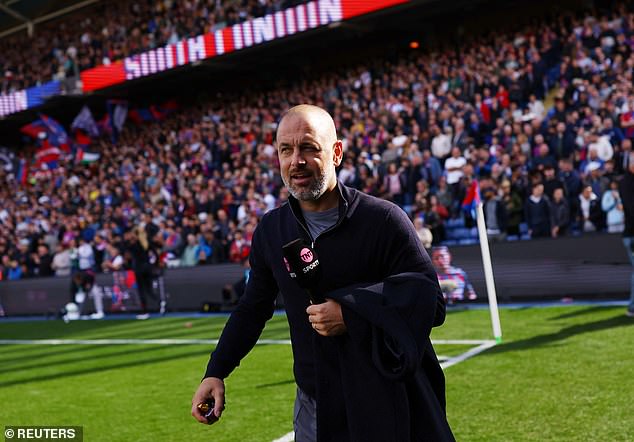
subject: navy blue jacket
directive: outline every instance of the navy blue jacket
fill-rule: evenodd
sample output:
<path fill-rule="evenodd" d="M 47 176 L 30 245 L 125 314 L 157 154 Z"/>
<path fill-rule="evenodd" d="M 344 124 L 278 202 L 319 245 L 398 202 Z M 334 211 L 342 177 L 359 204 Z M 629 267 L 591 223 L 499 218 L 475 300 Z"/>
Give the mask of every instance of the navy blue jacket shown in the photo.
<path fill-rule="evenodd" d="M 321 362 L 335 362 L 338 357 L 337 339 L 320 337 L 311 327 L 305 311 L 309 304 L 308 294 L 289 275 L 283 260 L 282 245 L 300 237 L 312 242 L 318 255 L 323 276 L 316 289 L 323 294 L 354 285 L 378 283 L 393 275 L 409 272 L 419 273 L 435 283 L 434 289 L 420 295 L 429 298 L 435 306 L 433 325 L 439 325 L 444 321 L 445 307 L 443 296 L 438 286 L 436 274 L 411 222 L 403 211 L 393 203 L 373 197 L 339 184 L 340 199 L 338 223 L 314 239 L 310 236 L 297 201 L 291 197 L 288 203 L 265 214 L 254 233 L 250 257 L 251 273 L 245 293 L 227 323 L 217 346 L 210 359 L 205 376 L 226 378 L 256 343 L 267 320 L 271 318 L 277 293 L 281 292 L 289 321 L 294 360 L 294 374 L 298 386 L 309 395 L 318 399 L 318 390 L 340 388 L 334 385 L 319 385 L 316 373 L 316 357 Z M 440 402 L 444 410 L 444 383 Z M 344 309 L 344 318 L 348 315 Z M 319 349 L 316 355 L 316 344 Z"/>

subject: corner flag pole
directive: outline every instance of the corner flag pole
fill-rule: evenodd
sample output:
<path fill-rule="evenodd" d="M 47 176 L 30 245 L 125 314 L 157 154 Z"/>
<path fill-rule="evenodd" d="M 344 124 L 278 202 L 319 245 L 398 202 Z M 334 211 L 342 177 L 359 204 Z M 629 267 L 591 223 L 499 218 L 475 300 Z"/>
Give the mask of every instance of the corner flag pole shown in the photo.
<path fill-rule="evenodd" d="M 498 344 L 502 341 L 502 333 L 498 307 L 494 280 L 488 240 L 483 210 L 483 203 L 479 200 L 476 206 L 477 216 L 477 225 L 483 264 L 490 312 L 494 338 Z"/>

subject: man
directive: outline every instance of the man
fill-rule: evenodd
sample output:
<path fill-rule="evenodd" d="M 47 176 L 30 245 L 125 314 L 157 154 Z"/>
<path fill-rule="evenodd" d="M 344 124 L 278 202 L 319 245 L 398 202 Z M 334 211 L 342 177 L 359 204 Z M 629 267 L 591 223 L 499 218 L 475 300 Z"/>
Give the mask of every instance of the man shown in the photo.
<path fill-rule="evenodd" d="M 213 423 L 221 416 L 225 401 L 224 380 L 254 346 L 266 322 L 272 315 L 278 289 L 284 298 L 292 338 L 295 378 L 298 388 L 296 401 L 295 436 L 297 441 L 402 440 L 453 440 L 444 412 L 444 378 L 429 340 L 431 325 L 440 325 L 444 319 L 445 305 L 435 273 L 410 221 L 401 209 L 392 203 L 374 198 L 337 183 L 335 168 L 342 162 L 343 146 L 337 138 L 333 119 L 322 108 L 301 104 L 289 110 L 279 122 L 276 141 L 282 178 L 291 195 L 287 203 L 265 214 L 254 233 L 250 258 L 251 271 L 245 292 L 225 328 L 208 365 L 205 376 L 192 400 L 192 414 L 200 423 Z M 308 294 L 290 275 L 284 261 L 282 246 L 298 238 L 311 242 L 318 256 L 323 275 L 312 290 L 325 296 L 327 302 L 311 305 Z M 375 337 L 387 332 L 377 327 L 375 322 L 393 321 L 392 325 L 383 324 L 387 331 L 406 323 L 410 315 L 417 323 L 409 337 L 414 348 L 424 348 L 420 355 L 408 353 L 403 365 L 390 372 L 381 364 L 392 350 L 401 355 L 400 332 L 394 332 L 394 347 Z M 375 291 L 380 284 L 389 292 L 396 279 L 391 276 L 406 273 L 428 281 L 411 299 L 408 291 L 392 293 L 393 299 Z M 212 398 L 216 403 L 209 421 L 198 411 L 197 404 Z M 382 306 L 408 299 L 404 306 L 390 305 L 403 313 L 403 319 L 397 319 Z M 360 296 L 362 290 L 349 287 L 376 283 Z M 369 318 L 373 311 L 375 323 Z"/>
<path fill-rule="evenodd" d="M 634 151 L 629 153 L 628 169 L 626 173 L 619 183 L 619 192 L 623 204 L 625 219 L 625 228 L 623 232 L 623 242 L 632 265 L 634 268 Z M 634 269 L 633 267 L 631 278 L 630 298 L 627 310 L 627 316 L 634 317 Z"/>
<path fill-rule="evenodd" d="M 532 238 L 541 237 L 546 237 L 551 236 L 551 217 L 549 201 L 544 194 L 544 186 L 540 181 L 533 186 L 531 194 L 525 203 L 524 211 L 529 233 Z"/>
<path fill-rule="evenodd" d="M 554 189 L 554 191 L 550 209 L 552 218 L 551 225 L 551 236 L 554 238 L 565 236 L 570 222 L 570 209 L 567 201 L 564 196 L 563 188 L 559 187 Z"/>

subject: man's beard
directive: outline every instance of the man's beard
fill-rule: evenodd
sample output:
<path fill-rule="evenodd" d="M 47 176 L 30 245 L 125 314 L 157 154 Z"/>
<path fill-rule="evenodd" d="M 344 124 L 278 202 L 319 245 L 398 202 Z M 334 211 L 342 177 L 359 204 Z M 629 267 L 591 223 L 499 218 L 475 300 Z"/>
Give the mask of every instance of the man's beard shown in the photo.
<path fill-rule="evenodd" d="M 315 177 L 307 188 L 299 188 L 291 184 L 290 172 L 288 181 L 282 177 L 283 181 L 289 192 L 293 197 L 300 201 L 314 201 L 320 198 L 327 190 L 327 174 L 322 174 Z"/>

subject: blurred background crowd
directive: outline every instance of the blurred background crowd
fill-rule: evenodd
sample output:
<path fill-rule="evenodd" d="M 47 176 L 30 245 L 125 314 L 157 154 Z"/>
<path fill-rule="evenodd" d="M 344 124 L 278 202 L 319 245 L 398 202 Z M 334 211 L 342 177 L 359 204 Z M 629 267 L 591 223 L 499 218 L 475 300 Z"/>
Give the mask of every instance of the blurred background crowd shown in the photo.
<path fill-rule="evenodd" d="M 382 56 L 297 78 L 275 88 L 246 93 L 231 92 L 211 100 L 180 104 L 168 114 L 136 125 L 129 117 L 116 141 L 106 135 L 93 139 L 91 150 L 100 154 L 91 164 L 76 160 L 71 148 L 53 168 L 43 165 L 22 180 L 15 172 L 0 171 L 0 277 L 6 279 L 69 274 L 75 270 L 111 271 L 132 266 L 139 258 L 139 248 L 153 251 L 166 266 L 190 266 L 245 261 L 258 220 L 289 197 L 281 181 L 274 139 L 277 119 L 290 106 L 305 102 L 323 106 L 332 114 L 345 148 L 344 161 L 338 172 L 340 181 L 375 196 L 392 200 L 409 214 L 425 247 L 477 243 L 471 207 L 478 196 L 482 199 L 490 240 L 500 241 L 624 231 L 624 203 L 632 204 L 634 196 L 619 193 L 618 179 L 633 168 L 632 141 L 634 137 L 634 12 L 620 2 L 606 14 L 565 14 L 504 34 L 491 29 L 466 38 L 459 49 L 443 46 Z M 295 4 L 291 1 L 243 1 L 132 2 L 123 0 L 108 4 L 103 13 L 72 17 L 49 28 L 43 25 L 32 40 L 24 43 L 11 36 L 0 39 L 0 64 L 3 92 L 90 67 Z M 39 49 L 26 51 L 23 44 Z"/>

